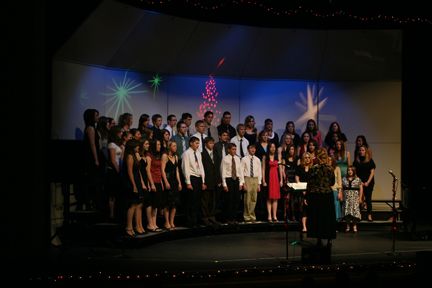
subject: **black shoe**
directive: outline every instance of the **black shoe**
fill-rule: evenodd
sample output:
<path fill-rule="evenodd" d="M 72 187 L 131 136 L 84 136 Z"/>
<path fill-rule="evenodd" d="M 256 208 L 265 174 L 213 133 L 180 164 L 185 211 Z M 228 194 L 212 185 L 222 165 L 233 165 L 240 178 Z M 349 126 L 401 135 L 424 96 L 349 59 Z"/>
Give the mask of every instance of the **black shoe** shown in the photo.
<path fill-rule="evenodd" d="M 139 232 L 137 228 L 135 227 L 134 229 L 135 235 L 142 235 L 146 234 L 146 232 L 144 229 L 143 232 Z"/>
<path fill-rule="evenodd" d="M 207 218 L 203 218 L 202 221 L 203 222 L 205 226 L 212 226 L 212 224 Z"/>
<path fill-rule="evenodd" d="M 223 223 L 218 222 L 215 218 L 209 218 L 209 221 L 215 225 L 218 226 L 219 226 Z"/>

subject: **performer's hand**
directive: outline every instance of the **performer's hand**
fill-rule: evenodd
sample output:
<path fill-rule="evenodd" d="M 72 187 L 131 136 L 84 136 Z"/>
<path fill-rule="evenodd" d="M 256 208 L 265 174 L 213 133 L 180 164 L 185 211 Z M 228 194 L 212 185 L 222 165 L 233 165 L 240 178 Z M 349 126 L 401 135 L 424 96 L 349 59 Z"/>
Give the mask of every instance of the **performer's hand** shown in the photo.
<path fill-rule="evenodd" d="M 193 190 L 193 188 L 191 184 L 187 184 L 187 189 L 192 190 Z"/>

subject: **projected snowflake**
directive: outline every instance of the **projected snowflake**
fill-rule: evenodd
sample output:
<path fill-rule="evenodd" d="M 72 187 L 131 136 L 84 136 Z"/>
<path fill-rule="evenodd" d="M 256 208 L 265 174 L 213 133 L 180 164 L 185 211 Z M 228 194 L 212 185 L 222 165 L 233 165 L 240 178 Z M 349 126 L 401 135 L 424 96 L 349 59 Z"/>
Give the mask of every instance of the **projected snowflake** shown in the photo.
<path fill-rule="evenodd" d="M 109 105 L 107 112 L 107 116 L 115 117 L 113 119 L 117 119 L 120 113 L 125 113 L 125 105 L 128 109 L 127 113 L 128 112 L 132 113 L 133 110 L 129 102 L 133 94 L 139 94 L 147 92 L 146 90 L 138 90 L 137 88 L 144 84 L 141 82 L 137 83 L 136 81 L 129 78 L 127 78 L 127 71 L 124 76 L 122 81 L 119 83 L 112 77 L 112 82 L 113 86 L 108 86 L 107 89 L 113 92 L 101 93 L 109 98 L 105 101 L 105 105 Z"/>
<path fill-rule="evenodd" d="M 316 89 L 315 85 L 311 85 L 307 84 L 307 93 L 306 98 L 302 91 L 300 94 L 301 101 L 296 101 L 295 104 L 305 112 L 295 121 L 297 126 L 301 126 L 305 125 L 308 120 L 311 119 L 317 120 L 317 116 L 318 112 L 324 107 L 328 99 L 328 96 L 321 100 L 321 95 L 323 91 L 324 87 L 320 87 L 316 94 Z M 325 121 L 334 121 L 335 117 L 332 115 L 323 114 L 319 113 L 320 122 Z"/>

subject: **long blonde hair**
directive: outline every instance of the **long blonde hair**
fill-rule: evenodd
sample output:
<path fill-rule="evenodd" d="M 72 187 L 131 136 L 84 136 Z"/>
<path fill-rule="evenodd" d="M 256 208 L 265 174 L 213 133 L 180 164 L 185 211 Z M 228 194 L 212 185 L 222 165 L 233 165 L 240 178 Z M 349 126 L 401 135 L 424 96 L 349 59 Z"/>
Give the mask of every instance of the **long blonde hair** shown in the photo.
<path fill-rule="evenodd" d="M 328 164 L 328 154 L 326 149 L 324 148 L 319 148 L 316 153 L 316 156 L 320 164 Z"/>

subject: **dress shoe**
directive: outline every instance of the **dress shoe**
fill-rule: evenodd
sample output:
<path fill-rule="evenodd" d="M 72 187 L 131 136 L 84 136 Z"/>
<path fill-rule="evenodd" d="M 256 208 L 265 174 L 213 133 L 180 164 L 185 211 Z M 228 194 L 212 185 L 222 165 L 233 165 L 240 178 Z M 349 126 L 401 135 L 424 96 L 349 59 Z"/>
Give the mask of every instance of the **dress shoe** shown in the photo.
<path fill-rule="evenodd" d="M 135 234 L 138 235 L 142 235 L 146 234 L 146 231 L 144 230 L 138 229 L 136 226 L 134 229 Z"/>
<path fill-rule="evenodd" d="M 128 238 L 135 238 L 136 235 L 133 229 L 125 229 L 126 235 L 124 235 Z"/>
<path fill-rule="evenodd" d="M 207 218 L 203 218 L 202 220 L 205 226 L 212 226 L 212 224 Z"/>
<path fill-rule="evenodd" d="M 214 225 L 219 226 L 223 224 L 221 223 L 214 218 L 209 218 L 209 221 L 213 223 Z"/>

